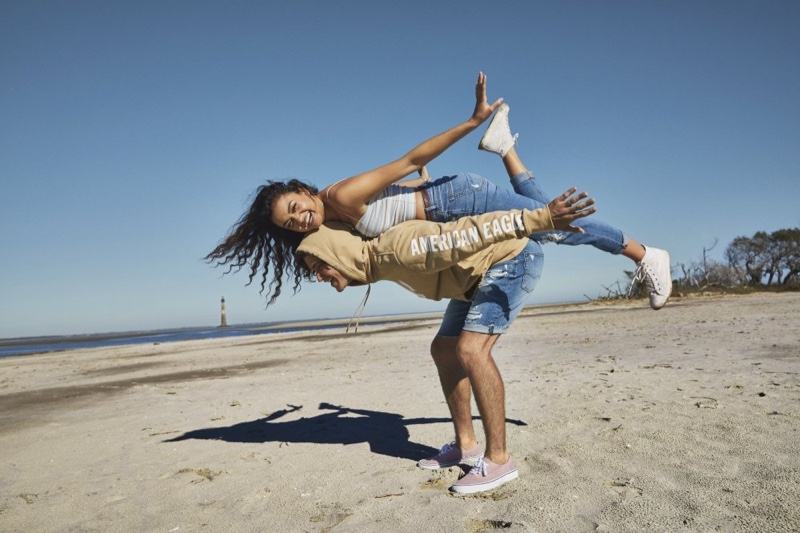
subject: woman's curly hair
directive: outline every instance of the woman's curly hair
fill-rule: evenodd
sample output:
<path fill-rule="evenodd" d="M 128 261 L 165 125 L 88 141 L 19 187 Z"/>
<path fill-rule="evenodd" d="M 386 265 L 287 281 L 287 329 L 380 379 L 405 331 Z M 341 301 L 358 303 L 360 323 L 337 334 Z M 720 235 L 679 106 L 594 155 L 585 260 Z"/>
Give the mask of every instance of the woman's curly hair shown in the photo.
<path fill-rule="evenodd" d="M 268 305 L 272 304 L 280 294 L 284 276 L 290 276 L 294 282 L 293 292 L 299 291 L 301 281 L 310 274 L 304 263 L 296 258 L 295 252 L 305 234 L 288 230 L 273 223 L 271 219 L 274 200 L 284 194 L 294 192 L 307 192 L 318 195 L 318 188 L 295 179 L 284 182 L 278 181 L 269 181 L 257 189 L 252 204 L 231 229 L 226 237 L 204 259 L 215 266 L 230 265 L 225 273 L 237 272 L 249 264 L 249 282 L 245 285 L 250 285 L 260 269 L 261 273 L 260 294 L 267 290 Z M 272 279 L 268 282 L 270 263 L 272 268 Z"/>

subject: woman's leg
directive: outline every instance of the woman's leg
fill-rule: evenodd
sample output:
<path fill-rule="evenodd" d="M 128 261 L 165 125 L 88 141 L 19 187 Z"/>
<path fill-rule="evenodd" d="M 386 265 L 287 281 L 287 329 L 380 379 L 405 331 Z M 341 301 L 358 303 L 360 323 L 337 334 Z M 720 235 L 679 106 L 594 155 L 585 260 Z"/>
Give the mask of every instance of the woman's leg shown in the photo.
<path fill-rule="evenodd" d="M 512 179 L 515 190 L 499 187 L 478 175 L 467 173 L 441 178 L 427 185 L 426 189 L 430 203 L 428 214 L 431 220 L 444 222 L 467 216 L 511 209 L 527 209 L 531 210 L 545 207 L 549 201 L 527 174 L 521 174 Z M 537 233 L 531 236 L 532 240 L 543 243 L 552 242 L 569 245 L 590 245 L 612 254 L 620 254 L 624 252 L 626 241 L 623 233 L 592 216 L 582 220 L 580 226 L 584 228 L 585 233 L 562 232 L 558 230 Z"/>
<path fill-rule="evenodd" d="M 557 232 L 546 232 L 546 240 L 568 245 L 589 244 L 607 252 L 621 254 L 635 261 L 638 265 L 634 280 L 641 279 L 647 284 L 650 295 L 650 304 L 653 309 L 659 309 L 665 305 L 670 295 L 672 286 L 669 254 L 664 250 L 644 246 L 623 234 L 620 230 L 606 224 L 593 216 L 578 221 L 574 224 L 584 229 L 584 234 Z M 479 144 L 479 148 L 500 155 L 515 191 L 540 203 L 549 203 L 549 198 L 536 183 L 531 172 L 525 167 L 515 149 L 517 135 L 511 135 L 508 119 L 510 108 L 505 102 L 496 112 Z M 618 247 L 614 242 L 619 240 Z"/>
<path fill-rule="evenodd" d="M 571 245 L 594 244 L 598 242 L 604 242 L 604 246 L 596 246 L 602 250 L 615 254 L 620 254 L 636 262 L 642 261 L 645 254 L 645 248 L 640 244 L 619 230 L 603 222 L 595 217 L 591 217 L 575 222 L 575 225 L 583 228 L 586 233 L 581 234 L 559 231 L 548 232 L 540 241 Z M 549 203 L 550 199 L 538 185 L 532 173 L 525 166 L 514 147 L 511 147 L 502 159 L 513 188 L 516 193 L 544 204 Z M 589 238 L 585 238 L 587 234 L 591 234 Z"/>

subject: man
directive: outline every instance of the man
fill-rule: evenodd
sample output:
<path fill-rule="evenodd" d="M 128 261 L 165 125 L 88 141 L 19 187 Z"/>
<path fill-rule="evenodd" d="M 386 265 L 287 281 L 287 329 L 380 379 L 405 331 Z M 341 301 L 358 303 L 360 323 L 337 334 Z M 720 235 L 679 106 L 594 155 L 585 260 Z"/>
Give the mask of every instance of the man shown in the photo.
<path fill-rule="evenodd" d="M 543 257 L 540 245 L 527 237 L 535 232 L 555 229 L 582 232 L 570 223 L 595 212 L 594 201 L 571 188 L 543 209 L 487 213 L 444 223 L 415 220 L 398 225 L 372 240 L 366 240 L 339 223 L 326 224 L 304 238 L 297 252 L 319 281 L 329 282 L 339 293 L 351 285 L 361 285 L 383 280 L 394 281 L 427 299 L 451 298 L 439 331 L 432 342 L 431 351 L 455 428 L 455 441 L 443 447 L 437 456 L 419 461 L 418 466 L 429 469 L 444 468 L 476 459 L 476 465 L 449 489 L 455 493 L 470 493 L 489 490 L 518 477 L 516 465 L 506 450 L 504 385 L 491 353 L 494 344 L 513 322 L 540 277 Z M 485 453 L 478 444 L 472 424 L 470 397 L 473 392 L 485 428 Z"/>

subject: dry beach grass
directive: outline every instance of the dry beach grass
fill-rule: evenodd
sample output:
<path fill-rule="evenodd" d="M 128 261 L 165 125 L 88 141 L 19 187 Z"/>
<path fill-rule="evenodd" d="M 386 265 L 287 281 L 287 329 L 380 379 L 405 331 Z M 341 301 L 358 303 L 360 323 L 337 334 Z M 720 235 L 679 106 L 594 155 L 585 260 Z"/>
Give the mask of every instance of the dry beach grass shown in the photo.
<path fill-rule="evenodd" d="M 457 498 L 446 490 L 460 473 L 455 467 L 438 473 L 416 469 L 414 462 L 452 437 L 447 412 L 427 349 L 438 322 L 425 320 L 364 327 L 357 335 L 323 331 L 119 347 L 0 359 L 0 444 L 4 453 L 0 473 L 0 531 L 458 531 L 795 531 L 800 529 L 800 294 L 761 295 L 676 299 L 660 312 L 652 312 L 640 302 L 580 305 L 527 310 L 494 351 L 506 383 L 509 448 L 520 466 L 520 478 L 490 493 Z"/>

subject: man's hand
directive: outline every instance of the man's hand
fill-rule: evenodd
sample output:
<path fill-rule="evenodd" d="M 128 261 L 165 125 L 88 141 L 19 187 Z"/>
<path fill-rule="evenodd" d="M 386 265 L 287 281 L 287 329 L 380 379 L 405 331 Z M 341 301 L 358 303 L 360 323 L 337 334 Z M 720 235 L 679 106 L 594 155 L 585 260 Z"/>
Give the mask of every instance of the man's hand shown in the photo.
<path fill-rule="evenodd" d="M 594 204 L 594 199 L 583 200 L 589 196 L 585 191 L 573 196 L 577 189 L 572 187 L 550 202 L 548 206 L 553 223 L 556 229 L 579 233 L 585 233 L 582 228 L 570 225 L 573 221 L 590 215 L 596 211 Z"/>

